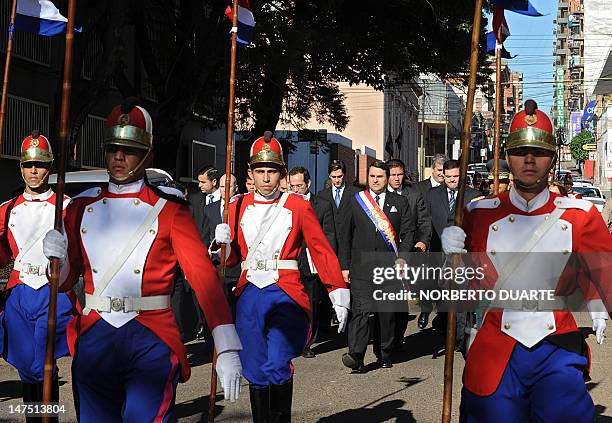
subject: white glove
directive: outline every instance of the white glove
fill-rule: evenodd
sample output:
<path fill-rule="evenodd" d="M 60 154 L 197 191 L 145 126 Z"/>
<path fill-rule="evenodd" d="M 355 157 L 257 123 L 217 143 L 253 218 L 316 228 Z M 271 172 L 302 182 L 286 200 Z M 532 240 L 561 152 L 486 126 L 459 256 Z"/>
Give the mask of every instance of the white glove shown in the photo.
<path fill-rule="evenodd" d="M 342 333 L 345 329 L 348 317 L 348 311 L 349 311 L 346 307 L 339 305 L 333 305 L 339 324 L 338 329 L 338 333 Z"/>
<path fill-rule="evenodd" d="M 460 253 L 466 253 L 465 247 L 465 243 L 466 235 L 462 228 L 455 226 L 449 226 L 444 229 L 441 236 L 442 248 L 445 254 Z"/>
<path fill-rule="evenodd" d="M 230 226 L 227 224 L 223 223 L 216 225 L 215 232 L 215 240 L 217 244 L 229 244 L 231 240 L 230 236 L 231 234 Z"/>
<path fill-rule="evenodd" d="M 224 395 L 225 399 L 234 402 L 239 398 L 242 373 L 242 368 L 238 352 L 231 350 L 229 351 L 225 351 L 218 355 L 217 359 L 216 370 L 218 376 L 222 387 L 224 391 Z"/>
<path fill-rule="evenodd" d="M 61 262 L 65 261 L 67 254 L 67 240 L 66 235 L 54 229 L 47 232 L 43 240 L 43 252 L 46 257 L 50 260 L 52 258 L 57 258 Z"/>
<path fill-rule="evenodd" d="M 593 324 L 592 328 L 595 333 L 597 342 L 599 344 L 603 344 L 605 336 L 605 334 L 604 333 L 607 325 L 606 323 L 606 319 L 602 318 L 594 318 L 593 320 Z"/>

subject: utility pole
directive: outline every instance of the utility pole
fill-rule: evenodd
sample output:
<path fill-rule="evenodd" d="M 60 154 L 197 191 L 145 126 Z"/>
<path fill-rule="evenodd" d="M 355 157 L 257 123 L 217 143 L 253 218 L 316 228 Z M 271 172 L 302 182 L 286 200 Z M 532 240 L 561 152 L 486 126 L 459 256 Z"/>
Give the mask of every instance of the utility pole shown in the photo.
<path fill-rule="evenodd" d="M 449 113 L 448 92 L 448 88 L 446 84 L 446 82 L 444 82 L 445 96 L 445 108 L 446 112 L 445 127 L 445 142 L 444 153 L 447 158 L 448 156 L 448 131 Z"/>
<path fill-rule="evenodd" d="M 422 119 L 421 126 L 421 131 L 420 144 L 419 148 L 418 157 L 419 179 L 422 180 L 424 179 L 424 126 L 425 116 L 424 112 L 425 106 L 425 97 L 426 93 L 425 88 L 425 83 L 424 86 L 421 104 L 421 115 Z"/>

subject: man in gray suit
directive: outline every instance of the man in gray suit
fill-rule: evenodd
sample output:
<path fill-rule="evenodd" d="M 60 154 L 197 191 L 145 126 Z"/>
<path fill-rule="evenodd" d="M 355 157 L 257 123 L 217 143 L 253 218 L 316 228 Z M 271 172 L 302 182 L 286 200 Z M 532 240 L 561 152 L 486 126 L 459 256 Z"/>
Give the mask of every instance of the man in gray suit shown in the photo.
<path fill-rule="evenodd" d="M 438 186 L 444 183 L 443 166 L 446 161 L 449 160 L 447 156 L 440 154 L 436 154 L 433 159 L 431 168 L 432 172 L 430 178 L 425 179 L 419 182 L 414 185 L 415 188 L 420 191 L 424 198 L 429 190 Z"/>

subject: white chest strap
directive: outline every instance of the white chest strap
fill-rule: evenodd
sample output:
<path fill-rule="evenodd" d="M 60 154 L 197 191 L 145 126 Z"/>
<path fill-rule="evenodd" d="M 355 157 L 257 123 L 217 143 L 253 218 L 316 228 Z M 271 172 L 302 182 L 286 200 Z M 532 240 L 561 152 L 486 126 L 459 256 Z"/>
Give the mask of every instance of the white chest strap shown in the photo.
<path fill-rule="evenodd" d="M 496 290 L 501 290 L 508 281 L 511 275 L 524 260 L 528 253 L 532 251 L 535 246 L 546 234 L 560 218 L 566 209 L 556 208 L 554 210 L 543 223 L 538 226 L 526 243 L 513 254 L 511 258 L 500 271 L 495 287 Z"/>
<path fill-rule="evenodd" d="M 250 264 L 254 253 L 255 252 L 265 236 L 269 231 L 276 220 L 280 214 L 289 196 L 289 193 L 283 193 L 280 198 L 279 202 L 275 204 L 276 209 L 270 219 L 266 223 L 262 225 L 255 239 L 249 249 L 249 251 L 245 260 L 246 264 Z"/>
<path fill-rule="evenodd" d="M 146 217 L 127 244 L 109 267 L 104 275 L 96 285 L 96 287 L 92 296 L 99 297 L 104 291 L 109 284 L 141 241 L 145 234 L 150 228 L 158 217 L 167 201 L 166 199 L 160 198 Z M 88 315 L 91 310 L 88 304 L 83 311 L 83 315 Z"/>

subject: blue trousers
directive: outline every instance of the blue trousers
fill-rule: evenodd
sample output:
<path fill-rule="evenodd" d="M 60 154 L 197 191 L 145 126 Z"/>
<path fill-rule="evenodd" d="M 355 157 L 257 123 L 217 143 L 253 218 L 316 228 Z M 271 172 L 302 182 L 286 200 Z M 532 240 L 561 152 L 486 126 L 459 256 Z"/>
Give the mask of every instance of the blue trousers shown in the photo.
<path fill-rule="evenodd" d="M 238 299 L 236 306 L 236 329 L 244 349 L 240 353 L 244 376 L 251 384 L 257 387 L 265 387 L 271 384 L 282 384 L 287 382 L 293 377 L 293 369 L 291 360 L 299 356 L 303 353 L 307 340 L 310 325 L 305 311 L 292 299 L 275 284 L 261 289 L 249 283 Z"/>
<path fill-rule="evenodd" d="M 117 329 L 101 319 L 78 338 L 72 366 L 73 391 L 76 410 L 80 423 L 98 422 L 113 423 L 127 423 L 168 422 L 172 414 L 180 371 L 177 356 L 153 332 L 134 320 Z"/>
<path fill-rule="evenodd" d="M 5 305 L 5 310 L 0 317 L 0 324 L 4 333 L 0 342 L 3 343 L 1 352 L 5 359 L 18 370 L 22 382 L 32 384 L 43 383 L 44 375 L 44 365 L 46 350 L 49 296 L 49 286 L 46 285 L 36 290 L 24 284 L 19 284 L 12 288 Z M 66 337 L 66 328 L 72 317 L 72 304 L 65 293 L 59 293 L 57 299 L 55 358 L 69 355 Z"/>
<path fill-rule="evenodd" d="M 512 423 L 526 422 L 541 423 L 593 423 L 595 419 L 595 408 L 592 400 L 586 389 L 582 371 L 587 364 L 587 358 L 563 349 L 545 341 L 530 349 L 517 344 L 503 375 L 500 385 L 492 395 L 485 397 L 480 397 L 463 388 L 460 410 L 460 423 L 487 423 L 492 422 L 501 423 L 505 422 Z"/>

